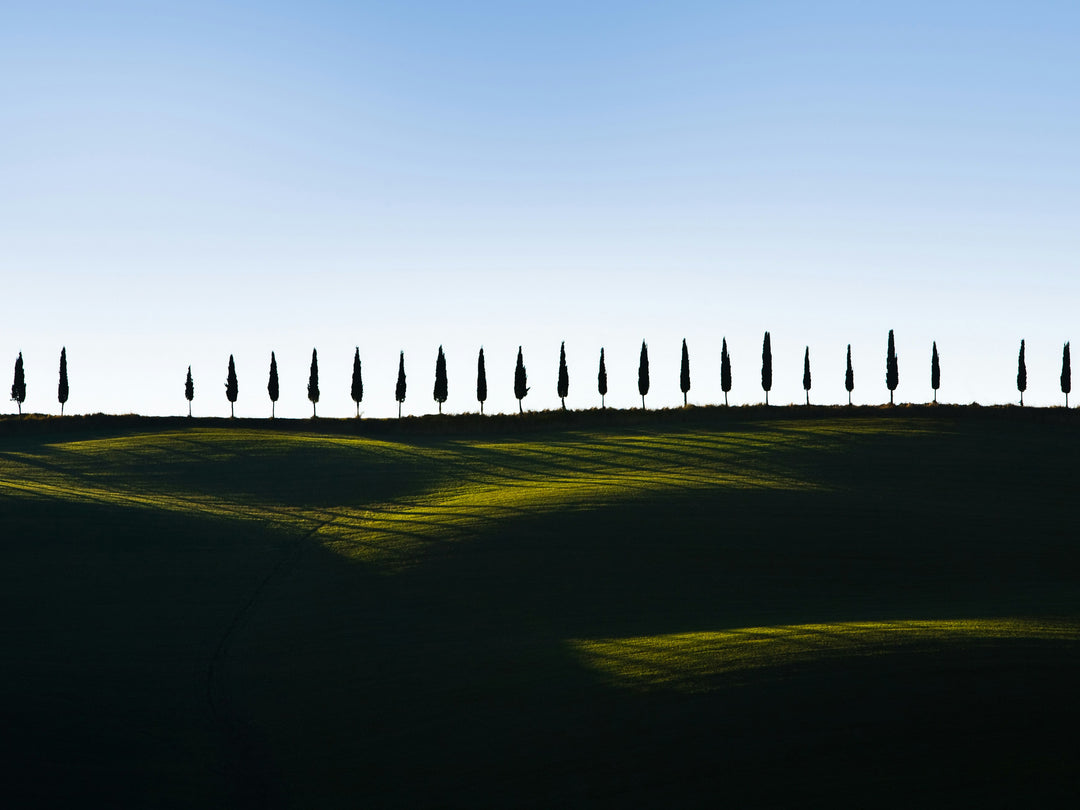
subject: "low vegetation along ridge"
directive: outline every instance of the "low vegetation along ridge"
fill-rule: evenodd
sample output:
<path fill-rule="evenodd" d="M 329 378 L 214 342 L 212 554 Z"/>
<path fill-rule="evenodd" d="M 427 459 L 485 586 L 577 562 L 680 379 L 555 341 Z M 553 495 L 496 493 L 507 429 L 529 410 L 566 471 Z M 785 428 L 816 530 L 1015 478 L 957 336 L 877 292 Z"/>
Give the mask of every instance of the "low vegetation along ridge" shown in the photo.
<path fill-rule="evenodd" d="M 436 360 L 433 396 L 440 414 L 448 396 L 447 366 L 443 348 L 439 346 Z M 885 377 L 891 405 L 899 382 L 899 371 L 893 331 L 889 330 Z M 773 381 L 771 339 L 769 331 L 764 333 L 761 366 L 761 385 L 767 405 Z M 514 394 L 519 403 L 519 412 L 524 412 L 524 400 L 530 390 L 522 350 L 519 346 L 514 377 Z M 643 340 L 640 352 L 637 386 L 644 410 L 651 385 L 647 344 Z M 317 350 L 313 349 L 306 395 L 312 406 L 312 417 L 317 416 L 317 406 L 321 397 Z M 354 353 L 350 391 L 359 418 L 364 389 L 361 359 L 358 346 Z M 24 364 L 21 352 L 15 363 L 11 400 L 16 402 L 20 416 L 27 392 Z M 569 374 L 564 342 L 560 350 L 556 390 L 564 411 L 569 390 Z M 239 384 L 234 358 L 230 354 L 225 384 L 226 397 L 230 404 L 230 415 L 235 416 L 234 407 L 239 395 Z M 280 391 L 276 354 L 271 352 L 267 390 L 271 404 L 271 418 L 275 417 Z M 477 359 L 476 397 L 482 415 L 488 392 L 484 351 L 481 347 Z M 732 386 L 731 362 L 725 337 L 721 351 L 721 385 L 726 406 Z M 679 382 L 685 405 L 691 386 L 689 352 L 685 339 L 682 343 Z M 69 398 L 66 346 L 60 354 L 58 394 L 61 414 Z M 1067 408 L 1071 385 L 1070 349 L 1068 341 L 1063 348 L 1060 388 Z M 399 415 L 408 390 L 403 350 L 399 358 L 395 392 Z M 1027 384 L 1025 345 L 1021 339 L 1018 359 L 1016 383 L 1022 407 Z M 935 341 L 931 350 L 930 377 L 934 403 L 941 384 L 940 359 Z M 597 390 L 602 409 L 609 389 L 603 347 L 600 352 L 597 376 Z M 802 385 L 809 405 L 812 386 L 810 351 L 807 345 L 804 355 Z M 847 348 L 845 386 L 850 404 L 855 382 L 850 343 Z M 195 394 L 194 379 L 189 365 L 184 385 L 189 417 Z"/>
<path fill-rule="evenodd" d="M 914 418 L 899 408 L 888 418 L 778 418 L 717 422 L 690 409 L 663 420 L 583 428 L 553 423 L 534 432 L 350 435 L 322 422 L 250 426 L 242 422 L 117 425 L 64 420 L 65 430 L 10 433 L 0 445 L 0 527 L 6 543 L 0 590 L 9 601 L 8 656 L 0 674 L 0 706 L 8 739 L 4 788 L 17 806 L 195 806 L 296 807 L 715 806 L 719 796 L 743 806 L 1057 804 L 1075 789 L 1080 649 L 1080 554 L 1072 527 L 1080 427 L 1022 419 L 955 419 L 946 408 Z"/>

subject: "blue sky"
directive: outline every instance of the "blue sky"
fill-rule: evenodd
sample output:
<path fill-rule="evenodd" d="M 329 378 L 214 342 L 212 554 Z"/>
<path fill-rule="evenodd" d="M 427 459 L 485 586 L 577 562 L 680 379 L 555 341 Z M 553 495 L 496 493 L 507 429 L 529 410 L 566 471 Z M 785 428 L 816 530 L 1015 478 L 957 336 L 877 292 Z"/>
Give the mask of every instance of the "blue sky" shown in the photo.
<path fill-rule="evenodd" d="M 775 403 L 802 401 L 802 350 L 810 346 L 816 402 L 843 402 L 844 349 L 853 344 L 857 402 L 883 402 L 886 332 L 896 330 L 902 401 L 928 401 L 930 342 L 942 353 L 942 401 L 994 403 L 1014 400 L 1017 344 L 1027 339 L 1030 404 L 1057 404 L 1061 352 L 1077 316 L 1080 195 L 1080 6 L 1050 2 L 372 3 L 6 3 L 0 7 L 0 176 L 1 370 L 26 357 L 29 410 L 54 411 L 59 349 L 68 346 L 72 412 L 184 413 L 183 377 L 192 364 L 199 415 L 228 415 L 223 377 L 234 353 L 241 383 L 237 415 L 264 415 L 269 351 L 277 351 L 282 380 L 281 416 L 303 416 L 310 349 L 319 348 L 324 415 L 348 415 L 351 353 L 359 345 L 365 369 L 365 415 L 391 416 L 398 351 L 405 350 L 409 384 L 405 413 L 431 413 L 434 360 L 440 343 L 448 354 L 451 411 L 475 410 L 475 352 L 486 347 L 491 411 L 513 411 L 512 376 L 517 347 L 522 344 L 532 387 L 526 407 L 554 407 L 559 343 L 567 341 L 571 407 L 593 406 L 598 349 L 606 347 L 612 405 L 634 405 L 639 342 L 649 341 L 655 406 L 678 404 L 679 342 L 690 343 L 694 402 L 719 402 L 719 344 L 726 335 L 734 363 L 733 403 L 758 402 L 761 333 L 772 331 Z"/>

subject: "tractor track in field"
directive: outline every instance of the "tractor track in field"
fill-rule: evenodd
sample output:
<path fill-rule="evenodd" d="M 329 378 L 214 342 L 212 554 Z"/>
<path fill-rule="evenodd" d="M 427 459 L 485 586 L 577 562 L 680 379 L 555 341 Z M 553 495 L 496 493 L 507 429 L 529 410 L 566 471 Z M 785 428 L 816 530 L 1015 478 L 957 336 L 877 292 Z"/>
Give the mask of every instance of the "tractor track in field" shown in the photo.
<path fill-rule="evenodd" d="M 287 806 L 284 787 L 269 748 L 259 731 L 236 710 L 225 679 L 225 671 L 232 645 L 238 629 L 255 608 L 271 581 L 296 564 L 312 536 L 336 519 L 332 518 L 318 524 L 291 542 L 272 569 L 261 579 L 245 602 L 235 613 L 216 644 L 205 672 L 205 694 L 213 724 L 217 727 L 224 742 L 225 772 L 232 789 L 232 806 L 244 808 L 265 808 L 269 810 Z"/>

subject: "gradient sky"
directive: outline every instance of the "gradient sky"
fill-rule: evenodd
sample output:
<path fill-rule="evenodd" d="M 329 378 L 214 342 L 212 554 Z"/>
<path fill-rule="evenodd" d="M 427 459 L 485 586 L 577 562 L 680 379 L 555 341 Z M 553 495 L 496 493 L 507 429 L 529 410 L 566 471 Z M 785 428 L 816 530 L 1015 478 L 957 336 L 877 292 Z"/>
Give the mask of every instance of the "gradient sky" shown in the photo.
<path fill-rule="evenodd" d="M 349 378 L 354 346 L 364 360 L 365 416 L 392 416 L 398 351 L 405 350 L 409 387 L 404 413 L 430 413 L 436 348 L 447 350 L 450 412 L 475 410 L 475 353 L 486 347 L 491 411 L 514 411 L 513 364 L 523 345 L 534 409 L 554 407 L 559 343 L 567 341 L 571 407 L 594 406 L 598 349 L 606 347 L 611 405 L 634 406 L 639 343 L 650 343 L 653 406 L 677 405 L 680 339 L 690 343 L 693 403 L 719 402 L 719 346 L 726 335 L 733 359 L 732 404 L 759 402 L 761 334 L 772 331 L 775 403 L 802 402 L 802 351 L 810 346 L 816 403 L 842 403 L 845 346 L 853 344 L 857 403 L 884 402 L 886 332 L 895 329 L 900 363 L 899 401 L 928 401 L 931 340 L 941 352 L 943 402 L 1014 401 L 1018 341 L 1027 339 L 1030 404 L 1058 404 L 1061 351 L 1080 315 L 1080 6 L 1074 2 L 444 2 L 4 2 L 0 14 L 0 381 L 6 394 L 17 352 L 25 354 L 29 411 L 55 412 L 59 348 L 68 347 L 72 412 L 183 414 L 185 368 L 194 369 L 196 415 L 228 416 L 224 382 L 229 353 L 235 354 L 240 384 L 237 416 L 265 416 L 268 355 L 276 350 L 281 372 L 280 416 L 304 416 L 310 350 L 319 348 L 323 416 L 350 415 Z"/>

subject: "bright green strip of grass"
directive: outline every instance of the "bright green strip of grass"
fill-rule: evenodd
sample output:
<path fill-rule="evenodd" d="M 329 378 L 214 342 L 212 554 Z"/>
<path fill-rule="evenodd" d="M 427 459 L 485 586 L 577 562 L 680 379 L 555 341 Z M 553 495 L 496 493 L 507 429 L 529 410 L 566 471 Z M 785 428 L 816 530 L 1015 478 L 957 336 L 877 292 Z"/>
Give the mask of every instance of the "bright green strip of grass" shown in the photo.
<path fill-rule="evenodd" d="M 311 533 L 336 552 L 390 571 L 407 567 L 432 547 L 473 537 L 516 519 L 605 506 L 666 493 L 743 489 L 818 490 L 829 488 L 805 461 L 819 454 L 829 455 L 863 432 L 894 431 L 898 425 L 852 423 L 846 431 L 778 422 L 752 430 L 683 429 L 672 431 L 553 432 L 523 440 L 516 437 L 504 440 L 453 438 L 393 442 L 369 438 L 225 428 L 199 428 L 32 445 L 0 454 L 0 494 L 190 513 L 229 519 L 264 521 L 284 530 Z"/>
<path fill-rule="evenodd" d="M 1080 623 L 1012 618 L 946 620 L 909 620 L 835 623 L 743 628 L 723 631 L 671 634 L 615 639 L 573 640 L 567 643 L 585 665 L 615 685 L 637 689 L 669 688 L 693 692 L 708 690 L 711 679 L 746 671 L 789 666 L 842 657 L 882 655 L 903 651 L 931 650 L 966 641 L 1035 640 L 1080 641 Z"/>

